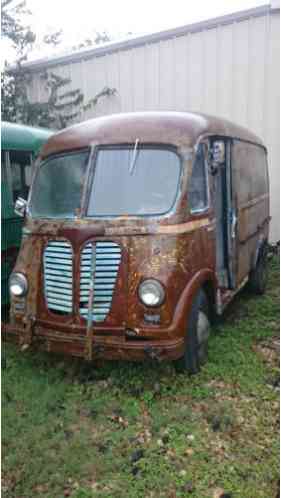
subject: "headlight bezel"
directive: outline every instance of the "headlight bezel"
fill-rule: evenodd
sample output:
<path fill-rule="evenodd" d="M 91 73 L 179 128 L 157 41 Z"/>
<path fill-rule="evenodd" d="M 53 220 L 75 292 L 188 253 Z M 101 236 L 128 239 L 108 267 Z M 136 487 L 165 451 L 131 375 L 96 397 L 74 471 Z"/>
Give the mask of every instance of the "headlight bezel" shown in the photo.
<path fill-rule="evenodd" d="M 9 280 L 9 292 L 12 298 L 21 298 L 23 297 L 27 294 L 28 290 L 28 282 L 27 278 L 23 273 L 19 272 L 14 272 L 10 275 Z M 13 286 L 17 286 L 22 290 L 19 292 L 15 292 L 12 290 Z"/>
<path fill-rule="evenodd" d="M 139 285 L 138 290 L 138 296 L 142 304 L 147 307 L 152 308 L 157 308 L 163 304 L 165 300 L 166 296 L 165 289 L 162 283 L 156 279 L 151 278 L 143 280 Z M 145 287 L 149 287 L 150 285 L 153 290 L 153 287 L 157 291 L 159 298 L 157 302 L 155 303 L 150 303 L 145 300 L 143 296 Z"/>

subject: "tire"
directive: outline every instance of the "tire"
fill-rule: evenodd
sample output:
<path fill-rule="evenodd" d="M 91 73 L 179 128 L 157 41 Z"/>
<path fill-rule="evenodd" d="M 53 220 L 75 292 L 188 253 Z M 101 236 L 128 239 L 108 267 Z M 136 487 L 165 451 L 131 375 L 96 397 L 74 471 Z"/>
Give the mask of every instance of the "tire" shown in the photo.
<path fill-rule="evenodd" d="M 185 339 L 185 349 L 184 356 L 175 362 L 176 369 L 180 372 L 186 372 L 190 374 L 195 374 L 199 372 L 201 366 L 207 361 L 208 341 L 210 333 L 210 317 L 208 301 L 204 291 L 200 290 L 195 297 L 193 301 L 188 319 L 187 328 Z"/>
<path fill-rule="evenodd" d="M 267 247 L 263 246 L 261 249 L 256 266 L 250 273 L 249 278 L 249 283 L 248 281 L 250 291 L 255 294 L 260 295 L 264 294 L 267 285 L 268 273 L 267 251 Z"/>

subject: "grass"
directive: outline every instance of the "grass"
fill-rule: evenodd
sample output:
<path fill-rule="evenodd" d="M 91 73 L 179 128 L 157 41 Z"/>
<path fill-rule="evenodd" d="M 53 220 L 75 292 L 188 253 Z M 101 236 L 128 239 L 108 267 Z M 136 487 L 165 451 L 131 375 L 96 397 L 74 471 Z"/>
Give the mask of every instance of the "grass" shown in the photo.
<path fill-rule="evenodd" d="M 137 364 L 117 362 L 92 366 L 76 360 L 31 352 L 21 353 L 13 346 L 6 346 L 7 366 L 2 373 L 2 488 L 3 498 L 101 498 L 176 497 L 275 498 L 279 473 L 279 357 L 275 347 L 279 333 L 279 263 L 276 257 L 271 262 L 269 287 L 265 297 L 255 297 L 243 291 L 230 306 L 224 318 L 214 331 L 210 346 L 209 361 L 198 376 L 188 377 L 183 374 L 176 374 L 172 364 Z"/>

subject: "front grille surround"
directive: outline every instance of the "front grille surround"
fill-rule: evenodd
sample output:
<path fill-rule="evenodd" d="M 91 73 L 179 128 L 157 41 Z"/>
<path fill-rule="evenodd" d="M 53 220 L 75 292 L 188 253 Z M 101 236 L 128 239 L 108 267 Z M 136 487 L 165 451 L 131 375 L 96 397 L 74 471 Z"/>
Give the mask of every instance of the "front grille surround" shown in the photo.
<path fill-rule="evenodd" d="M 83 320 L 87 320 L 88 316 L 89 293 L 91 270 L 92 250 L 95 250 L 94 289 L 92 315 L 93 322 L 101 322 L 105 321 L 109 314 L 112 306 L 112 301 L 121 261 L 122 253 L 120 245 L 114 242 L 108 241 L 96 241 L 85 244 L 81 251 L 79 264 L 80 270 L 79 277 L 79 303 L 77 303 L 80 316 Z M 72 246 L 70 242 L 66 240 L 49 240 L 45 247 L 43 254 L 44 288 L 45 299 L 48 310 L 57 314 L 64 315 L 69 315 L 73 313 L 74 309 L 74 256 Z"/>

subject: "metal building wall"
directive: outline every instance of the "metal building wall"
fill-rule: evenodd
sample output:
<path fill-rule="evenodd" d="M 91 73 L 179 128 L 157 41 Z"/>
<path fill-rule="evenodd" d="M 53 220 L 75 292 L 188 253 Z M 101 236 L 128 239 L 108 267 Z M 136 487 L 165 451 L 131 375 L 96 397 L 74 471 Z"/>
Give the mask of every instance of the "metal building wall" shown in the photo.
<path fill-rule="evenodd" d="M 101 53 L 93 50 L 92 55 L 80 60 L 68 58 L 52 63 L 52 71 L 64 76 L 70 76 L 73 89 L 79 87 L 83 90 L 86 100 L 92 98 L 105 86 L 116 88 L 117 92 L 114 96 L 102 99 L 93 110 L 87 111 L 81 119 L 118 112 L 145 110 L 160 110 L 199 111 L 225 117 L 247 127 L 263 138 L 269 150 L 272 224 L 271 225 L 271 240 L 275 241 L 280 239 L 279 202 L 280 157 L 279 144 L 279 30 L 280 14 L 279 9 L 271 9 L 267 6 L 261 14 L 261 9 L 253 10 L 242 19 L 234 16 L 220 23 L 201 23 L 202 29 L 190 29 L 179 35 L 176 30 L 174 35 L 164 39 L 147 37 L 140 46 L 112 46 L 108 52 Z M 45 64 L 41 63 L 37 67 L 33 63 L 34 78 L 30 91 L 32 97 L 42 99 L 42 83 L 38 74 Z"/>

